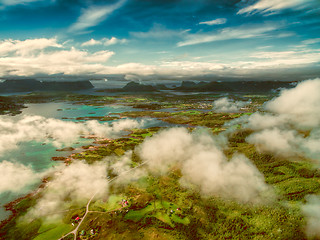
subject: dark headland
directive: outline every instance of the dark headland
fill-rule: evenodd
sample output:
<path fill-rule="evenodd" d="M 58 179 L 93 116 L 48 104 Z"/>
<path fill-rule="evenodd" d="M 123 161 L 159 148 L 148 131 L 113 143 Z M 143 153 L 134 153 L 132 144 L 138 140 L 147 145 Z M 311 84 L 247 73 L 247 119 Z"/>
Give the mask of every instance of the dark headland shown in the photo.
<path fill-rule="evenodd" d="M 25 92 L 44 91 L 72 91 L 85 90 L 94 88 L 94 87 L 89 80 L 85 81 L 74 81 L 70 82 L 54 81 L 50 82 L 40 81 L 33 79 L 25 79 L 21 80 L 5 80 L 4 82 L 0 83 L 0 92 L 3 93 Z"/>

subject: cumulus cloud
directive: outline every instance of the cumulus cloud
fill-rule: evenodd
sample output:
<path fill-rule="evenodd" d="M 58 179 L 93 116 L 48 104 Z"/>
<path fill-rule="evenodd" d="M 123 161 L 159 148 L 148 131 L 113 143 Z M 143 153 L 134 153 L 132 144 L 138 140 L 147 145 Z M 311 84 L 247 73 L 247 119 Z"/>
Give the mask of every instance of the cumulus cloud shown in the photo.
<path fill-rule="evenodd" d="M 25 187 L 34 183 L 39 182 L 39 181 L 43 175 L 43 174 L 39 173 L 35 173 L 31 168 L 26 166 L 19 163 L 10 162 L 6 161 L 2 161 L 0 164 L 0 183 L 1 181 L 0 190 L 0 194 L 4 192 L 18 192 L 20 193 L 25 191 L 23 191 Z"/>
<path fill-rule="evenodd" d="M 319 154 L 320 140 L 320 104 L 319 106 L 320 98 L 319 94 L 320 88 L 320 79 L 313 79 L 304 81 L 300 83 L 294 88 L 286 90 L 282 90 L 279 96 L 268 102 L 264 105 L 264 113 L 257 112 L 248 117 L 248 115 L 229 124 L 242 124 L 244 128 L 255 130 L 246 140 L 250 143 L 255 145 L 257 149 L 264 152 L 268 152 L 283 156 L 298 156 L 310 158 L 316 160 L 320 160 Z"/>
<path fill-rule="evenodd" d="M 240 109 L 250 104 L 250 102 L 238 101 L 233 101 L 233 100 L 226 97 L 213 101 L 213 110 L 217 112 L 231 112 L 229 113 L 239 112 Z"/>
<path fill-rule="evenodd" d="M 255 112 L 257 113 L 253 113 L 250 117 L 245 117 L 240 120 L 244 120 L 244 122 L 246 122 L 245 126 L 254 130 L 261 130 L 278 126 L 285 125 L 288 121 L 287 117 L 286 116 L 276 115 L 268 113 L 265 113 L 263 114 L 259 112 Z"/>
<path fill-rule="evenodd" d="M 302 211 L 306 218 L 307 223 L 306 226 L 306 233 L 308 237 L 312 239 L 315 238 L 320 237 L 320 200 L 319 196 L 310 196 L 307 198 L 307 202 L 306 204 L 302 206 Z"/>
<path fill-rule="evenodd" d="M 107 5 L 103 6 L 93 5 L 86 9 L 84 9 L 82 13 L 78 19 L 74 24 L 70 26 L 69 31 L 73 32 L 77 32 L 85 30 L 89 28 L 97 25 L 108 18 L 114 11 L 120 8 L 125 4 L 126 0 L 119 0 L 119 1 L 111 5 Z"/>
<path fill-rule="evenodd" d="M 89 121 L 82 123 L 68 122 L 51 118 L 45 118 L 41 116 L 24 116 L 20 119 L 14 120 L 10 118 L 2 117 L 0 119 L 0 154 L 8 150 L 16 148 L 18 143 L 26 141 L 52 142 L 55 146 L 60 147 L 64 145 L 70 144 L 76 141 L 80 135 L 86 135 L 93 134 L 99 137 L 115 137 L 122 133 L 122 131 L 141 127 L 146 122 L 143 120 L 139 121 L 128 119 L 119 120 L 112 123 L 100 123 L 97 121 Z"/>
<path fill-rule="evenodd" d="M 183 175 L 180 181 L 183 186 L 196 186 L 202 194 L 207 195 L 219 196 L 224 198 L 237 200 L 241 202 L 258 202 L 262 200 L 262 196 L 267 193 L 271 193 L 269 187 L 265 184 L 263 176 L 251 162 L 244 155 L 235 155 L 229 161 L 222 151 L 226 139 L 215 138 L 207 132 L 201 131 L 196 131 L 190 134 L 185 128 L 173 128 L 168 130 L 158 133 L 141 144 L 138 151 L 140 156 L 146 163 L 149 169 L 155 173 L 165 173 L 169 171 L 170 167 L 176 166 L 180 167 Z"/>
<path fill-rule="evenodd" d="M 58 74 L 62 73 L 70 75 L 75 74 L 77 75 L 84 74 L 96 73 L 105 69 L 104 63 L 109 60 L 110 57 L 114 55 L 114 52 L 105 50 L 91 53 L 72 47 L 66 50 L 63 44 L 58 44 L 56 39 L 28 39 L 23 41 L 15 40 L 5 40 L 0 43 L 0 51 L 1 55 L 0 60 L 0 76 L 10 73 L 10 75 L 27 76 L 38 74 Z"/>
<path fill-rule="evenodd" d="M 107 46 L 118 44 L 120 43 L 121 44 L 125 43 L 128 41 L 125 39 L 119 39 L 115 37 L 113 37 L 109 39 L 104 39 L 104 45 Z"/>
<path fill-rule="evenodd" d="M 81 46 L 86 46 L 103 45 L 108 46 L 118 44 L 122 44 L 127 42 L 127 40 L 125 39 L 119 39 L 115 37 L 111 37 L 110 39 L 106 38 L 102 38 L 101 40 L 90 39 L 90 40 L 81 44 Z"/>
<path fill-rule="evenodd" d="M 50 47 L 55 48 L 61 48 L 62 46 L 61 44 L 57 43 L 57 39 L 55 38 L 48 39 L 46 38 L 41 38 L 37 39 L 27 39 L 23 41 L 19 40 L 15 40 L 9 39 L 1 41 L 0 42 L 0 53 L 3 57 L 11 53 L 15 53 L 18 55 L 25 56 L 36 51 L 40 51 L 45 49 L 46 48 Z"/>
<path fill-rule="evenodd" d="M 288 156 L 293 157 L 298 156 L 310 158 L 314 160 L 320 160 L 320 129 L 318 128 L 314 129 L 309 132 L 307 136 L 302 132 L 302 133 L 295 129 L 283 126 L 267 129 L 253 133 L 246 140 L 250 143 L 255 145 L 259 151 L 268 152 L 278 155 L 288 157 Z"/>
<path fill-rule="evenodd" d="M 84 128 L 80 125 L 70 122 L 65 122 L 60 120 L 52 119 L 47 119 L 43 117 L 39 116 L 26 116 L 21 119 L 17 121 L 15 121 L 9 118 L 1 118 L 0 125 L 0 153 L 9 150 L 16 148 L 18 143 L 24 141 L 48 141 L 50 137 L 56 145 L 65 144 L 75 141 Z"/>
<path fill-rule="evenodd" d="M 294 123 L 299 127 L 313 128 L 314 127 L 319 126 L 320 122 L 320 103 L 319 105 L 320 97 L 319 93 L 320 89 L 320 79 L 313 79 L 315 80 L 304 81 L 302 82 L 294 88 L 289 90 L 283 90 L 280 96 L 271 101 L 266 104 L 265 108 L 270 111 L 274 113 L 278 114 L 282 116 L 286 116 Z"/>
<path fill-rule="evenodd" d="M 54 174 L 53 178 L 47 185 L 43 192 L 43 196 L 32 209 L 28 212 L 27 217 L 50 217 L 58 215 L 59 217 L 59 213 L 66 209 L 66 207 L 78 202 L 89 199 L 93 196 L 100 197 L 105 195 L 108 193 L 107 164 L 104 162 L 100 162 L 89 165 L 82 162 L 75 162 L 66 167 L 64 166 Z"/>
<path fill-rule="evenodd" d="M 226 18 L 218 18 L 218 19 L 207 21 L 199 22 L 199 24 L 210 25 L 210 26 L 213 25 L 219 25 L 224 24 L 228 21 L 227 20 Z"/>
<path fill-rule="evenodd" d="M 277 53 L 267 52 L 259 52 L 250 56 L 258 59 L 253 61 L 236 61 L 229 63 L 218 61 L 203 62 L 195 61 L 189 61 L 165 60 L 161 61 L 156 64 L 144 64 L 133 62 L 111 66 L 107 65 L 109 60 L 116 52 L 106 50 L 98 51 L 80 50 L 72 46 L 67 42 L 61 43 L 55 38 L 47 39 L 42 38 L 38 39 L 14 40 L 8 39 L 0 42 L 0 77 L 7 78 L 26 76 L 38 78 L 58 80 L 75 78 L 80 79 L 94 78 L 99 77 L 104 78 L 106 74 L 119 74 L 133 77 L 133 79 L 147 80 L 162 79 L 187 79 L 199 77 L 207 77 L 215 75 L 234 76 L 257 75 L 261 76 L 264 69 L 278 69 L 279 72 L 285 71 L 289 68 L 305 67 L 314 64 L 320 60 L 320 53 L 317 48 L 311 51 L 303 50 Z M 213 33 L 213 35 L 222 36 L 217 38 L 223 40 L 234 35 L 240 38 L 250 37 L 251 30 L 224 29 L 221 33 Z M 84 43 L 82 47 L 100 45 L 124 44 L 127 40 L 110 37 L 112 38 L 92 39 Z M 155 31 L 154 33 L 145 35 L 143 34 L 139 37 L 155 37 L 160 36 L 167 37 L 172 36 L 170 32 Z M 186 39 L 189 34 L 180 32 L 178 35 Z"/>
<path fill-rule="evenodd" d="M 93 39 L 91 39 L 88 41 L 82 43 L 81 46 L 89 46 L 100 45 L 103 43 L 101 41 L 97 40 L 96 40 L 92 38 Z"/>
<path fill-rule="evenodd" d="M 268 129 L 264 130 L 251 134 L 246 140 L 250 143 L 255 144 L 257 149 L 260 151 L 269 152 L 273 153 L 277 155 L 288 156 L 294 156 L 299 154 L 299 145 L 302 141 L 302 139 L 295 130 L 284 130 L 277 128 Z"/>
<path fill-rule="evenodd" d="M 146 122 L 145 120 L 137 121 L 138 120 L 128 119 L 121 119 L 123 120 L 116 121 L 111 124 L 107 123 L 102 124 L 97 121 L 87 121 L 85 124 L 86 132 L 91 133 L 99 137 L 111 137 L 111 138 L 119 136 L 119 135 L 122 131 L 131 129 L 135 128 L 139 128 L 143 126 Z"/>

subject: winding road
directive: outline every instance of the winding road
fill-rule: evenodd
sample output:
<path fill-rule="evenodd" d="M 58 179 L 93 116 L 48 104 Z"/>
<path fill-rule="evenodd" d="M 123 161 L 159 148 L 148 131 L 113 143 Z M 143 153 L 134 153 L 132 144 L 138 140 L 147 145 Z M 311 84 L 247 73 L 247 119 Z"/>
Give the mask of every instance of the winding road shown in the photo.
<path fill-rule="evenodd" d="M 61 240 L 68 236 L 72 234 L 74 235 L 74 240 L 76 240 L 77 236 L 78 230 L 89 212 L 89 207 L 92 201 L 98 192 L 99 191 L 95 192 L 89 200 L 86 206 L 86 211 L 81 220 L 75 229 L 58 239 Z M 147 163 L 147 161 L 146 161 L 135 167 L 123 172 L 119 175 L 108 181 L 108 183 L 110 183 L 115 180 L 124 175 L 138 168 L 139 168 Z"/>

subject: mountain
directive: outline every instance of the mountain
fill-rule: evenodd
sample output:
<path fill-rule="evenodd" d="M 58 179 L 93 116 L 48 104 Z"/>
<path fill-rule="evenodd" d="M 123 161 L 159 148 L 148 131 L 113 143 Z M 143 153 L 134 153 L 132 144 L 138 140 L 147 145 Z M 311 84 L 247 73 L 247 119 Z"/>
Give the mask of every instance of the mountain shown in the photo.
<path fill-rule="evenodd" d="M 190 81 L 184 81 L 180 86 L 175 88 L 174 90 L 183 91 L 188 91 L 211 92 L 267 92 L 281 88 L 290 88 L 294 86 L 293 82 L 269 81 L 250 81 L 216 82 L 201 82 L 197 83 Z"/>
<path fill-rule="evenodd" d="M 37 80 L 31 79 L 26 79 L 22 80 L 6 80 L 2 83 L 0 83 L 0 92 L 6 92 L 4 93 L 15 92 L 22 92 L 43 91 L 71 91 L 84 90 L 93 88 L 93 86 L 90 81 L 85 81 L 63 82 L 42 82 Z"/>
<path fill-rule="evenodd" d="M 146 85 L 132 81 L 130 82 L 124 86 L 121 90 L 125 92 L 148 92 L 157 91 L 157 89 L 151 85 Z"/>
<path fill-rule="evenodd" d="M 158 90 L 166 90 L 171 89 L 169 88 L 164 84 L 156 84 L 154 87 Z"/>

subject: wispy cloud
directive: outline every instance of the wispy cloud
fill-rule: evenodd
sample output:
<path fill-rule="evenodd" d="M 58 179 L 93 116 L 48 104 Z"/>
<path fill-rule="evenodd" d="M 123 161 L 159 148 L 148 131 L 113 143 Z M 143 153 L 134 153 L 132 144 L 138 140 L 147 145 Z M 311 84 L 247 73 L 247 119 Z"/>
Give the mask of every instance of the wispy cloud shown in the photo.
<path fill-rule="evenodd" d="M 211 25 L 209 26 L 214 25 L 219 25 L 224 24 L 228 21 L 227 20 L 226 18 L 219 18 L 214 20 L 208 21 L 204 21 L 199 23 L 199 24 L 204 25 Z"/>
<path fill-rule="evenodd" d="M 3 6 L 10 6 L 19 5 L 26 4 L 34 2 L 38 2 L 42 1 L 42 2 L 46 0 L 0 0 L 0 7 Z"/>
<path fill-rule="evenodd" d="M 145 32 L 131 32 L 130 34 L 135 37 L 138 38 L 147 38 L 162 39 L 174 37 L 180 37 L 190 30 L 174 30 L 168 29 L 164 26 L 160 24 L 154 24 L 154 25 L 149 31 Z"/>
<path fill-rule="evenodd" d="M 279 25 L 275 24 L 266 24 L 262 25 L 245 25 L 238 27 L 229 28 L 225 28 L 217 32 L 198 33 L 186 35 L 185 39 L 177 44 L 179 47 L 198 44 L 210 42 L 226 40 L 235 39 L 244 39 L 261 37 L 266 36 L 271 32 L 279 28 Z"/>
<path fill-rule="evenodd" d="M 78 19 L 74 24 L 70 26 L 69 31 L 72 32 L 76 32 L 85 30 L 89 28 L 97 25 L 108 18 L 114 11 L 120 8 L 125 4 L 126 0 L 120 0 L 114 4 L 110 5 L 103 6 L 93 5 L 86 9 L 84 9 L 82 13 Z"/>
<path fill-rule="evenodd" d="M 258 52 L 250 56 L 257 59 L 263 59 L 263 61 L 255 61 L 251 63 L 257 67 L 257 68 L 262 67 L 264 68 L 269 67 L 277 67 L 275 66 L 282 67 L 286 67 L 302 65 L 306 65 L 320 62 L 320 49 L 316 49 L 311 51 L 309 50 L 292 51 L 272 52 Z"/>
<path fill-rule="evenodd" d="M 238 11 L 238 14 L 247 14 L 249 15 L 258 13 L 261 14 L 266 15 L 275 14 L 281 12 L 282 10 L 289 9 L 302 9 L 308 7 L 310 4 L 315 3 L 315 0 L 280 0 L 282 1 L 276 0 L 260 0 L 253 4 L 243 8 Z"/>
<path fill-rule="evenodd" d="M 308 45 L 313 44 L 320 43 L 320 38 L 312 38 L 314 39 L 310 39 L 302 41 L 302 43 Z"/>

